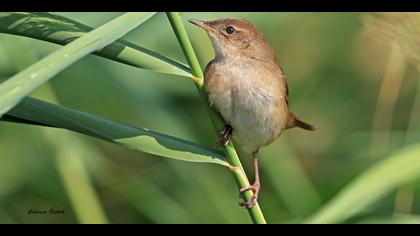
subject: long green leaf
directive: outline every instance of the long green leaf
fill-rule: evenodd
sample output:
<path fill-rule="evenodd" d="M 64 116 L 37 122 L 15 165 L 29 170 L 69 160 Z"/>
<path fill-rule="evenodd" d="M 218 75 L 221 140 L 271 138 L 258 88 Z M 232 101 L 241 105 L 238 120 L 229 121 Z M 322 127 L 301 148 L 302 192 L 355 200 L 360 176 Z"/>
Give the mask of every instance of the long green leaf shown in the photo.
<path fill-rule="evenodd" d="M 367 218 L 360 220 L 355 223 L 359 224 L 420 224 L 420 216 L 418 215 L 407 215 L 401 214 L 403 215 L 396 214 L 398 215 L 394 215 L 386 217 L 375 217 Z"/>
<path fill-rule="evenodd" d="M 416 144 L 402 149 L 369 169 L 363 173 L 353 181 L 345 188 L 325 206 L 305 223 L 335 223 L 342 222 L 358 213 L 385 195 L 389 193 L 397 187 L 409 182 L 420 177 L 420 144 Z"/>
<path fill-rule="evenodd" d="M 188 141 L 140 128 L 112 121 L 90 114 L 74 110 L 32 98 L 26 97 L 22 102 L 10 111 L 7 115 L 9 121 L 19 122 L 21 120 L 28 122 L 70 130 L 124 146 L 128 148 L 147 153 L 179 160 L 194 162 L 214 163 L 226 166 L 230 166 L 224 159 L 223 153 L 219 151 L 203 147 Z"/>
<path fill-rule="evenodd" d="M 65 17 L 49 13 L 41 13 L 17 12 L 15 13 L 0 13 L 0 33 L 24 36 L 61 45 L 64 45 L 82 36 L 87 32 L 91 31 L 93 28 Z M 170 58 L 163 56 L 158 53 L 121 39 L 94 53 L 96 55 L 135 67 L 152 70 L 158 72 L 178 75 L 188 77 L 192 76 L 187 66 Z"/>
<path fill-rule="evenodd" d="M 0 117 L 16 105 L 26 96 L 41 85 L 79 59 L 92 52 L 99 50 L 123 36 L 130 31 L 135 28 L 155 14 L 153 13 L 127 13 L 103 25 L 72 42 L 37 62 L 28 68 L 10 78 L 6 81 L 0 84 Z"/>

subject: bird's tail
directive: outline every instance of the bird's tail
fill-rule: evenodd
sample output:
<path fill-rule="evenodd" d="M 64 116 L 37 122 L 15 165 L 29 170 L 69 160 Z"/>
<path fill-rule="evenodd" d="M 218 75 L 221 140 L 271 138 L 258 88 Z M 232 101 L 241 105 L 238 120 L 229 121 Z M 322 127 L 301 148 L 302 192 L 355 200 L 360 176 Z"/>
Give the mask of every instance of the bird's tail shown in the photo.
<path fill-rule="evenodd" d="M 315 127 L 297 118 L 294 114 L 289 112 L 288 119 L 287 127 L 286 128 L 288 129 L 296 127 L 299 127 L 303 129 L 312 131 L 316 130 Z"/>

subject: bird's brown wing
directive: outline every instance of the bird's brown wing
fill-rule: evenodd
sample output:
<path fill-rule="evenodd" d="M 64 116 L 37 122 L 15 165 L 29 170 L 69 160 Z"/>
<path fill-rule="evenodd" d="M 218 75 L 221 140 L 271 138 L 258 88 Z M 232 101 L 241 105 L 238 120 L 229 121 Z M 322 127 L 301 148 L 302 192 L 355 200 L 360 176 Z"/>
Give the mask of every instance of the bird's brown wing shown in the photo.
<path fill-rule="evenodd" d="M 287 106 L 289 107 L 289 92 L 287 80 L 284 78 L 283 78 L 285 85 L 286 90 L 286 94 L 285 98 Z"/>
<path fill-rule="evenodd" d="M 213 60 L 209 62 L 205 68 L 204 73 L 204 82 L 206 86 L 208 84 L 210 80 L 213 76 L 212 76 L 215 70 L 214 71 L 214 67 L 215 59 L 213 59 Z"/>
<path fill-rule="evenodd" d="M 285 94 L 285 98 L 287 106 L 289 107 L 289 100 L 290 102 L 289 93 L 288 84 L 284 74 L 284 72 L 283 68 L 279 65 L 278 66 L 281 72 L 282 76 L 282 81 L 283 81 L 286 92 Z"/>
<path fill-rule="evenodd" d="M 204 87 L 207 91 L 207 86 L 212 86 L 211 82 L 212 83 L 214 82 L 215 72 L 215 68 L 214 63 L 215 65 L 215 59 L 213 59 L 213 60 L 209 62 L 205 68 L 204 73 Z M 212 101 L 208 101 L 210 102 L 210 106 L 214 108 L 215 110 L 225 123 L 227 123 L 226 120 L 217 108 L 218 107 L 213 106 Z"/>
<path fill-rule="evenodd" d="M 316 130 L 313 126 L 303 121 L 296 117 L 293 113 L 289 112 L 288 117 L 288 121 L 286 127 L 286 129 L 294 128 L 295 127 L 299 127 L 306 130 L 310 130 L 311 131 Z M 285 79 L 283 70 L 279 64 L 279 67 L 281 71 L 283 76 L 282 80 L 284 84 L 285 88 L 285 98 L 287 106 L 289 107 L 289 103 L 290 101 L 289 96 L 289 92 L 287 80 Z"/>

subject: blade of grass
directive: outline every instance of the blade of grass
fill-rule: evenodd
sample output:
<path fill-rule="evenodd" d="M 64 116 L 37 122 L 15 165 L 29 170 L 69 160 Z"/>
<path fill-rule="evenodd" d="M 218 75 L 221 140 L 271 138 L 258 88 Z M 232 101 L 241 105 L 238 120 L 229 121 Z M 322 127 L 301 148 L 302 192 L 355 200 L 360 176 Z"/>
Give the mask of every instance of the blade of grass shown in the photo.
<path fill-rule="evenodd" d="M 79 222 L 85 224 L 106 224 L 108 221 L 94 188 L 92 185 L 91 180 L 82 159 L 83 158 L 72 141 L 75 141 L 72 136 L 67 136 L 67 133 L 63 133 L 69 142 L 66 147 L 58 147 L 57 154 L 55 158 L 55 163 L 57 170 L 59 173 L 63 184 L 73 208 Z M 57 135 L 53 135 L 55 140 L 57 139 Z M 48 131 L 47 135 L 53 134 Z"/>
<path fill-rule="evenodd" d="M 375 113 L 373 123 L 373 131 L 371 143 L 371 154 L 372 158 L 388 154 L 389 149 L 388 149 L 391 139 L 392 120 L 400 92 L 401 85 L 404 79 L 407 68 L 406 60 L 401 51 L 400 45 L 396 42 L 392 42 L 390 50 L 390 53 L 386 68 L 377 99 L 377 102 L 375 108 Z"/>
<path fill-rule="evenodd" d="M 168 12 L 167 15 L 173 29 L 181 47 L 190 67 L 193 75 L 193 80 L 197 88 L 202 99 L 206 104 L 210 117 L 216 131 L 217 133 L 223 127 L 223 123 L 220 117 L 209 105 L 207 95 L 203 87 L 203 81 L 204 75 L 190 41 L 186 32 L 181 18 L 177 12 Z M 231 169 L 239 188 L 243 188 L 249 186 L 250 184 L 244 171 L 241 162 L 232 143 L 230 141 L 225 150 L 225 154 L 229 163 L 233 167 Z M 264 224 L 266 221 L 258 203 L 256 203 L 252 208 L 248 209 L 250 216 L 254 223 Z M 244 194 L 244 200 L 248 201 L 253 195 L 252 191 L 246 191 Z"/>
<path fill-rule="evenodd" d="M 69 132 L 61 132 L 56 129 L 41 129 L 41 133 L 49 144 L 54 154 L 54 162 L 58 173 L 78 221 L 83 224 L 105 224 L 109 222 L 104 209 L 95 189 L 93 182 L 89 175 L 85 161 L 92 154 L 85 151 L 85 150 L 92 147 L 79 139 L 76 135 Z M 58 103 L 58 99 L 51 85 L 48 83 L 36 91 L 36 94 L 40 94 L 47 99 Z"/>
<path fill-rule="evenodd" d="M 401 187 L 397 190 L 395 194 L 394 207 L 394 213 L 403 214 L 409 214 L 412 212 L 414 204 L 415 196 L 415 187 L 413 183 L 408 183 L 408 184 Z"/>
<path fill-rule="evenodd" d="M 413 183 L 411 183 L 406 186 L 403 186 L 396 194 L 395 199 L 394 212 L 401 214 L 409 214 L 413 211 L 413 207 L 415 204 L 415 187 Z M 406 144 L 416 141 L 416 140 L 413 134 L 416 129 L 416 125 L 418 125 L 420 104 L 420 79 L 417 77 L 417 84 L 415 92 L 414 102 L 411 108 L 409 120 L 405 133 L 404 140 Z M 417 72 L 419 75 L 420 67 L 417 67 Z"/>
<path fill-rule="evenodd" d="M 411 213 L 415 204 L 415 187 L 413 183 L 411 183 L 406 186 L 402 187 L 396 194 L 395 198 L 394 213 L 407 214 Z M 412 133 L 415 133 L 417 122 L 419 120 L 420 98 L 420 79 L 417 77 L 417 85 L 415 91 L 415 95 L 413 104 L 411 108 L 408 124 L 405 133 L 404 142 L 407 144 L 416 141 L 416 140 Z M 420 67 L 416 67 L 417 69 L 417 74 L 420 75 Z"/>
<path fill-rule="evenodd" d="M 396 214 L 391 216 L 385 217 L 375 217 L 363 219 L 359 221 L 355 222 L 358 224 L 420 224 L 420 217 L 419 215 L 401 214 Z"/>
<path fill-rule="evenodd" d="M 106 188 L 114 194 L 118 195 L 122 200 L 127 202 L 142 213 L 154 223 L 161 224 L 171 224 L 194 223 L 195 219 L 190 216 L 189 212 L 185 209 L 174 199 L 169 196 L 157 186 L 150 183 L 146 180 L 142 180 L 125 177 L 121 177 L 123 178 L 118 180 L 118 184 L 114 184 Z M 161 213 L 165 211 L 165 215 Z"/>
<path fill-rule="evenodd" d="M 143 215 L 145 215 L 154 223 L 164 223 L 173 222 L 177 223 L 194 222 L 187 211 L 174 199 L 158 187 L 154 185 L 142 176 L 137 176 L 138 173 L 132 174 L 126 170 L 118 170 L 118 167 L 104 156 L 95 146 L 75 134 L 68 132 L 63 132 L 58 129 L 41 129 L 41 131 L 49 142 L 56 153 L 54 158 L 57 170 L 61 178 L 74 211 L 77 218 L 80 223 L 107 223 L 108 221 L 100 199 L 95 190 L 96 185 L 99 185 L 102 190 L 101 195 L 109 193 L 102 191 L 105 189 L 109 190 L 113 195 L 117 195 L 122 201 L 126 202 L 132 206 Z M 54 102 L 59 102 L 54 90 L 48 83 L 36 91 L 36 95 Z M 160 212 L 170 212 L 163 216 Z M 95 178 L 95 184 L 92 183 Z"/>
<path fill-rule="evenodd" d="M 411 108 L 409 120 L 407 127 L 407 131 L 411 131 L 416 130 L 419 126 L 418 120 L 420 120 L 420 66 L 418 67 L 417 68 L 417 85 L 415 91 L 414 103 L 413 104 Z M 408 132 L 406 132 L 405 142 L 407 143 L 411 142 L 416 141 L 416 140 L 415 136 Z"/>
<path fill-rule="evenodd" d="M 415 144 L 410 146 L 403 148 L 370 168 L 363 173 L 342 190 L 326 205 L 305 222 L 308 223 L 320 224 L 325 223 L 337 223 L 342 222 L 358 213 L 382 197 L 398 187 L 410 182 L 420 177 L 420 162 L 417 160 L 420 155 L 420 144 Z"/>
<path fill-rule="evenodd" d="M 9 116 L 24 120 L 43 124 L 44 125 L 71 130 L 80 133 L 124 146 L 131 149 L 151 154 L 184 161 L 210 163 L 219 164 L 225 166 L 229 166 L 221 152 L 203 147 L 188 141 L 140 128 L 112 121 L 90 114 L 27 97 L 18 105 L 8 113 Z"/>
<path fill-rule="evenodd" d="M 375 112 L 373 126 L 373 130 L 370 149 L 372 157 L 388 154 L 392 136 L 392 122 L 398 99 L 400 95 L 401 86 L 405 78 L 405 74 L 407 69 L 407 61 L 401 49 L 400 41 L 390 41 L 390 51 L 388 60 L 384 75 L 381 84 L 375 108 Z M 405 213 L 410 213 L 412 207 L 413 197 L 413 188 L 410 186 L 402 186 L 401 189 L 396 191 L 394 205 L 394 212 Z"/>
<path fill-rule="evenodd" d="M 48 13 L 26 12 L 15 12 L 13 13 L 0 13 L 0 33 L 3 33 L 28 37 L 61 45 L 65 45 L 74 40 L 82 36 L 94 28 L 59 15 Z M 119 40 L 107 46 L 99 51 L 93 52 L 93 54 L 128 65 L 140 68 L 151 70 L 158 72 L 183 76 L 191 78 L 191 74 L 187 66 L 179 62 L 143 47 L 136 45 L 125 40 L 119 39 Z"/>
<path fill-rule="evenodd" d="M 50 126 L 39 122 L 33 121 L 32 121 L 20 118 L 11 116 L 7 114 L 0 118 L 1 120 L 11 122 L 24 124 L 33 125 L 37 125 L 41 126 L 52 127 Z"/>
<path fill-rule="evenodd" d="M 273 155 L 281 156 L 281 158 L 271 158 L 267 159 L 262 163 L 261 167 L 267 175 L 272 185 L 273 191 L 283 202 L 294 218 L 303 218 L 315 212 L 322 204 L 322 200 L 314 185 L 299 161 L 299 156 L 293 148 L 286 136 L 282 136 L 276 145 L 272 145 L 264 150 L 264 152 L 268 152 Z M 293 179 L 293 184 L 289 184 L 291 179 Z"/>
<path fill-rule="evenodd" d="M 138 26 L 155 14 L 153 13 L 127 13 L 99 27 L 42 59 L 28 68 L 10 78 L 6 81 L 0 84 L 0 117 L 16 105 L 27 95 L 54 76 L 81 58 L 90 53 L 100 49 L 120 38 L 130 31 Z"/>

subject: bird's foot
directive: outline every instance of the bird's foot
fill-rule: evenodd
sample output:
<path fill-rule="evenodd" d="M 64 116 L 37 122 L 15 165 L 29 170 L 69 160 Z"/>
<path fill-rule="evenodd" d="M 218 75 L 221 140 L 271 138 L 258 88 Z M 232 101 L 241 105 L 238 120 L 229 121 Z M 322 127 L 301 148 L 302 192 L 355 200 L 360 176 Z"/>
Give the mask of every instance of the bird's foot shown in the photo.
<path fill-rule="evenodd" d="M 243 188 L 239 190 L 240 194 L 240 196 L 244 196 L 243 195 L 246 191 L 251 190 L 253 193 L 253 195 L 251 199 L 245 202 L 241 202 L 240 205 L 241 206 L 243 206 L 249 209 L 253 207 L 256 203 L 258 198 L 258 196 L 260 189 L 260 185 L 258 182 L 254 183 L 254 184 L 247 187 Z"/>
<path fill-rule="evenodd" d="M 218 138 L 217 144 L 222 145 L 220 146 L 226 147 L 227 145 L 230 141 L 232 136 L 233 128 L 228 124 L 226 124 L 223 128 L 220 133 L 219 140 Z"/>

